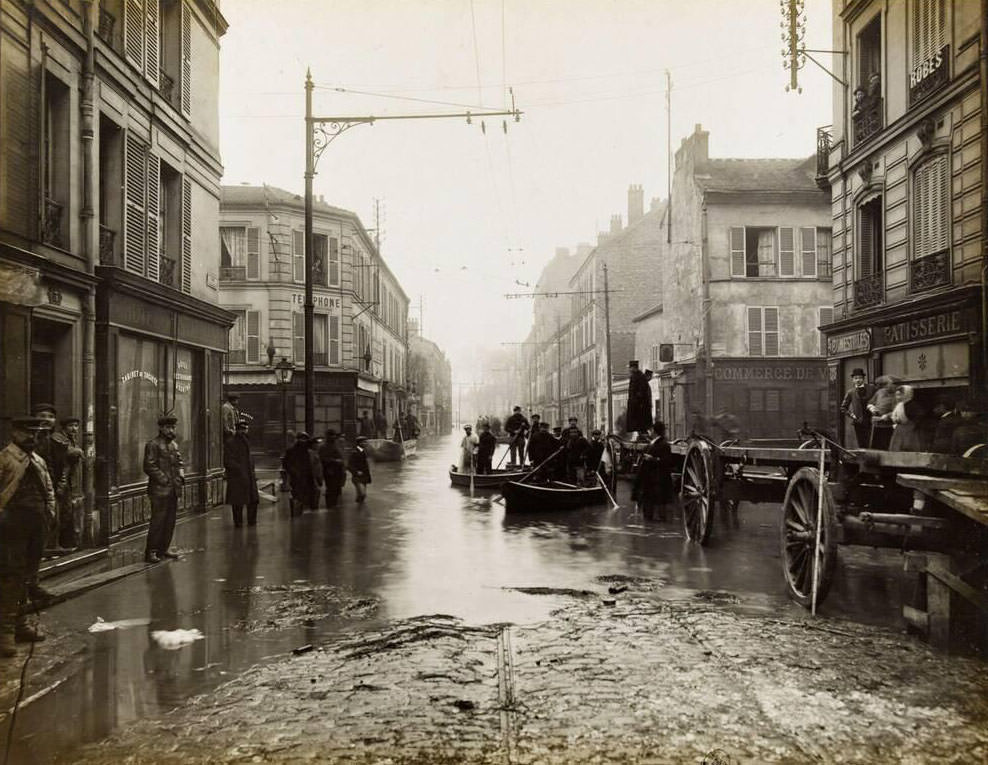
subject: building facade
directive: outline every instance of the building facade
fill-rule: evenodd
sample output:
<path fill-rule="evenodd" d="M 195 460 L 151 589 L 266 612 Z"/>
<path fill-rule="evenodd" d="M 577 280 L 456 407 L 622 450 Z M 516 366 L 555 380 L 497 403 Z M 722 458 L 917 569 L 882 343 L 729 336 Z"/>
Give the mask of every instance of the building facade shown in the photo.
<path fill-rule="evenodd" d="M 230 353 L 224 375 L 227 389 L 240 392 L 240 407 L 254 418 L 255 445 L 277 454 L 284 449 L 283 430 L 286 438 L 304 427 L 305 302 L 304 197 L 271 186 L 223 186 L 219 233 L 221 246 L 220 301 L 237 318 L 230 334 Z M 408 384 L 408 298 L 356 214 L 331 206 L 319 199 L 313 201 L 313 339 L 315 436 L 330 428 L 355 437 L 358 420 L 365 411 L 382 436 L 390 436 L 395 419 L 407 410 Z M 284 390 L 277 381 L 275 367 L 283 358 L 292 363 L 295 371 L 290 384 Z"/>
<path fill-rule="evenodd" d="M 199 509 L 222 499 L 222 457 L 218 411 L 227 332 L 233 318 L 217 306 L 219 181 L 220 173 L 217 77 L 220 39 L 227 25 L 211 0 L 12 2 L 0 7 L 0 329 L 4 395 L 0 400 L 0 429 L 6 430 L 9 418 L 43 401 L 54 403 L 60 416 L 73 414 L 82 418 L 85 447 L 86 539 L 100 544 L 144 525 L 150 513 L 141 461 L 143 443 L 157 433 L 157 417 L 167 410 L 178 414 L 178 442 L 186 459 L 188 480 L 180 508 Z"/>
<path fill-rule="evenodd" d="M 410 412 L 419 420 L 420 436 L 444 435 L 449 433 L 453 426 L 451 365 L 445 354 L 436 343 L 423 337 L 416 322 L 409 320 L 409 380 L 411 388 L 409 395 Z"/>
<path fill-rule="evenodd" d="M 793 437 L 801 424 L 823 426 L 835 405 L 828 396 L 827 369 L 820 326 L 831 322 L 831 225 L 828 194 L 816 183 L 816 159 L 722 159 L 709 157 L 709 134 L 698 126 L 676 152 L 669 216 L 663 219 L 656 296 L 636 317 L 636 353 L 642 365 L 652 368 L 656 415 L 668 424 L 671 437 L 686 436 L 699 421 L 725 413 L 735 416 L 742 437 Z M 669 356 L 659 354 L 664 345 Z"/>
<path fill-rule="evenodd" d="M 913 386 L 921 403 L 930 412 L 941 399 L 975 398 L 983 411 L 986 384 L 985 229 L 986 80 L 984 54 L 987 34 L 983 3 L 960 0 L 894 0 L 890 2 L 837 0 L 834 4 L 834 48 L 848 53 L 835 61 L 834 114 L 828 160 L 834 236 L 833 291 L 834 320 L 825 327 L 833 397 L 841 395 L 850 385 L 850 371 L 859 366 L 872 376 L 890 374 Z M 839 421 L 845 442 L 854 442 L 853 428 Z"/>

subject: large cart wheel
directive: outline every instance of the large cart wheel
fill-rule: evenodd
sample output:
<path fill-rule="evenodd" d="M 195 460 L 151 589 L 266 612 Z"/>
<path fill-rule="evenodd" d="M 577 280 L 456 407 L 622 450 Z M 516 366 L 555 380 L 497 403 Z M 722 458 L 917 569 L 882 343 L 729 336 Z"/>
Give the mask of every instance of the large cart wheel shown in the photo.
<path fill-rule="evenodd" d="M 711 531 L 712 517 L 712 448 L 706 441 L 698 440 L 688 449 L 683 465 L 680 496 L 683 512 L 684 531 L 688 540 L 702 545 L 707 543 Z"/>
<path fill-rule="evenodd" d="M 804 607 L 810 607 L 812 602 L 814 558 L 817 563 L 817 604 L 823 602 L 832 583 L 837 559 L 837 545 L 834 532 L 836 520 L 834 501 L 828 484 L 824 483 L 820 523 L 820 554 L 815 556 L 817 520 L 818 495 L 821 478 L 816 468 L 802 467 L 793 476 L 788 485 L 783 506 L 781 525 L 781 553 L 784 573 L 790 597 Z"/>

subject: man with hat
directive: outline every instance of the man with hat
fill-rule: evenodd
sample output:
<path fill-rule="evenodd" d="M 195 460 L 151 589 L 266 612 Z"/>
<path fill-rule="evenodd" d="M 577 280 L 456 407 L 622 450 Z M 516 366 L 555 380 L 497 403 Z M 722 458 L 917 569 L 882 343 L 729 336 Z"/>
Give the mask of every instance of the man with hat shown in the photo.
<path fill-rule="evenodd" d="M 35 417 L 16 417 L 11 420 L 11 442 L 0 453 L 0 657 L 15 656 L 15 642 L 41 641 L 45 637 L 35 628 L 30 626 L 19 612 L 36 584 L 36 578 L 47 533 L 54 521 L 55 513 L 54 489 L 45 462 L 35 451 L 37 437 L 46 427 L 45 420 Z"/>
<path fill-rule="evenodd" d="M 367 455 L 364 446 L 367 438 L 363 436 L 357 436 L 355 448 L 349 456 L 347 464 L 355 490 L 357 503 L 365 502 L 367 492 L 366 486 L 371 483 L 371 477 Z"/>
<path fill-rule="evenodd" d="M 591 478 L 595 486 L 597 480 L 592 478 L 595 472 L 599 474 L 602 478 L 606 478 L 606 467 L 603 461 L 603 457 L 606 445 L 600 429 L 594 429 L 591 434 L 591 438 L 587 445 L 584 455 L 584 474 L 589 485 Z"/>
<path fill-rule="evenodd" d="M 652 423 L 652 402 L 651 389 L 645 373 L 641 371 L 637 360 L 630 360 L 629 365 L 629 381 L 627 407 L 625 427 L 628 432 L 648 433 Z"/>
<path fill-rule="evenodd" d="M 505 423 L 505 429 L 510 437 L 509 448 L 510 455 L 509 457 L 510 463 L 521 466 L 524 460 L 526 439 L 530 424 L 523 414 L 520 406 L 514 406 L 512 415 L 508 417 Z"/>
<path fill-rule="evenodd" d="M 64 549 L 75 549 L 81 544 L 83 525 L 83 497 L 82 474 L 84 453 L 79 443 L 81 418 L 74 416 L 61 418 L 61 429 L 50 437 L 61 451 L 64 459 L 61 475 L 57 482 L 53 480 L 56 496 L 56 503 L 59 526 L 58 533 L 58 545 Z"/>
<path fill-rule="evenodd" d="M 38 403 L 32 409 L 32 415 L 42 421 L 43 429 L 38 432 L 34 452 L 45 461 L 57 497 L 62 487 L 66 461 L 66 449 L 64 444 L 53 438 L 57 417 L 56 407 L 49 403 Z M 45 552 L 51 556 L 63 553 L 59 543 L 60 519 L 60 505 L 56 500 L 55 519 L 49 530 L 45 545 Z"/>
<path fill-rule="evenodd" d="M 224 450 L 224 466 L 226 473 L 226 501 L 231 507 L 234 525 L 238 528 L 244 525 L 244 505 L 247 509 L 247 526 L 256 526 L 259 497 L 254 463 L 250 453 L 250 446 L 248 438 L 249 428 L 249 421 L 242 417 L 237 423 L 234 436 L 227 440 Z"/>
<path fill-rule="evenodd" d="M 319 457 L 312 452 L 309 433 L 299 430 L 294 444 L 286 450 L 282 458 L 282 465 L 288 475 L 291 494 L 290 501 L 290 512 L 292 516 L 300 515 L 307 510 L 317 511 L 319 503 L 319 487 L 321 483 Z"/>
<path fill-rule="evenodd" d="M 345 482 L 346 475 L 343 455 L 339 445 L 340 435 L 333 429 L 327 429 L 325 436 L 325 442 L 319 446 L 318 454 L 324 478 L 327 508 L 335 507 L 338 503 L 342 488 Z"/>
<path fill-rule="evenodd" d="M 171 414 L 163 414 L 158 419 L 159 434 L 145 444 L 143 469 L 148 478 L 148 494 L 150 498 L 151 512 L 145 551 L 145 562 L 156 563 L 165 558 L 178 558 L 179 556 L 169 550 L 175 527 L 178 499 L 185 481 L 183 459 L 175 442 L 177 418 Z"/>
<path fill-rule="evenodd" d="M 866 374 L 863 368 L 854 368 L 851 374 L 852 387 L 847 391 L 840 407 L 840 412 L 851 419 L 858 448 L 870 448 L 870 443 L 872 428 L 872 415 L 867 406 L 870 400 L 875 393 L 875 386 L 866 382 Z"/>
<path fill-rule="evenodd" d="M 479 449 L 479 436 L 473 434 L 472 430 L 472 426 L 468 424 L 463 426 L 465 435 L 460 444 L 461 453 L 460 458 L 460 473 L 471 473 L 475 471 L 476 463 L 476 454 Z"/>

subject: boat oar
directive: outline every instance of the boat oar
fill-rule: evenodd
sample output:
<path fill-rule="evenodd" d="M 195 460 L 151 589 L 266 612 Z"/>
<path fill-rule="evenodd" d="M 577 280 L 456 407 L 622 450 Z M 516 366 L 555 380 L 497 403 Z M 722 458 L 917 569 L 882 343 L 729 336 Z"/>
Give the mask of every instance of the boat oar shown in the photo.
<path fill-rule="evenodd" d="M 522 483 L 561 452 L 564 451 L 565 447 L 561 447 L 528 473 L 516 482 L 518 483 Z M 503 495 L 498 494 L 491 497 L 491 501 L 499 501 L 503 499 Z"/>
<path fill-rule="evenodd" d="M 509 454 L 510 450 L 510 444 L 508 449 L 506 449 L 495 468 L 495 470 L 500 469 L 502 464 L 504 461 L 505 457 Z"/>
<path fill-rule="evenodd" d="M 475 464 L 475 457 L 471 453 L 470 474 L 470 495 L 472 500 L 474 497 L 474 486 Z"/>
<path fill-rule="evenodd" d="M 612 510 L 619 509 L 619 505 L 614 498 L 603 479 L 599 473 L 595 472 L 596 477 L 601 486 L 604 490 L 613 505 Z"/>

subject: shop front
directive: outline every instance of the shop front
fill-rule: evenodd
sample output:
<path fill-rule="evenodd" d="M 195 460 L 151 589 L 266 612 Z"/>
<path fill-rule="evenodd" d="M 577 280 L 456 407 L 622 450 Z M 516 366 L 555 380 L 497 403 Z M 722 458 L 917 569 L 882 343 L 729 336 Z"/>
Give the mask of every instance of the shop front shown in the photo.
<path fill-rule="evenodd" d="M 223 502 L 222 424 L 220 416 L 224 362 L 228 334 L 234 316 L 217 307 L 171 289 L 132 276 L 118 269 L 100 268 L 103 279 L 97 290 L 96 371 L 96 489 L 102 539 L 107 542 L 140 528 L 150 518 L 150 506 L 146 492 L 147 478 L 143 471 L 143 446 L 158 433 L 157 420 L 162 413 L 172 413 L 178 418 L 176 441 L 184 459 L 186 479 L 184 493 L 179 502 L 180 512 L 201 510 Z"/>

